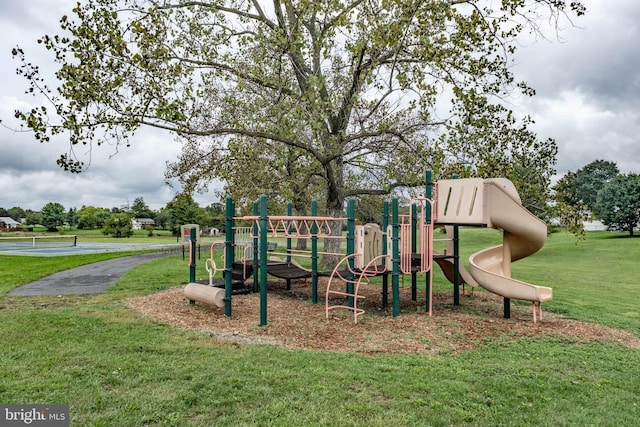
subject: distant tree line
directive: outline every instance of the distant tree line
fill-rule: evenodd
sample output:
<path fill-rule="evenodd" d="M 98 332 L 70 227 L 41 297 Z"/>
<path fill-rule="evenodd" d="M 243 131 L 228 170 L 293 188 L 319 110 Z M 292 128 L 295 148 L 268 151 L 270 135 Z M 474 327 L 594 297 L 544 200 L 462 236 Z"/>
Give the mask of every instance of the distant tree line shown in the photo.
<path fill-rule="evenodd" d="M 567 227 L 575 232 L 580 232 L 584 220 L 598 219 L 610 229 L 628 232 L 630 236 L 634 236 L 634 230 L 640 224 L 640 175 L 632 173 L 621 175 L 616 163 L 597 159 L 575 172 L 569 172 L 560 179 L 554 187 L 557 213 Z"/>
<path fill-rule="evenodd" d="M 83 205 L 80 209 L 74 207 L 67 209 L 61 204 L 57 202 L 50 202 L 44 205 L 39 212 L 19 207 L 7 209 L 0 207 L 0 216 L 6 216 L 18 221 L 23 221 L 26 226 L 43 226 L 49 231 L 57 231 L 64 226 L 85 230 L 94 229 L 102 229 L 103 233 L 117 237 L 127 237 L 132 234 L 131 223 L 132 218 L 149 218 L 154 220 L 155 228 L 170 230 L 177 235 L 182 224 L 198 224 L 203 227 L 216 228 L 224 228 L 225 215 L 224 206 L 219 203 L 213 203 L 206 207 L 202 207 L 189 195 L 180 194 L 159 210 L 153 210 L 147 205 L 142 197 L 136 198 L 131 206 L 107 208 Z"/>
<path fill-rule="evenodd" d="M 626 231 L 633 237 L 634 230 L 640 223 L 640 174 L 621 174 L 615 162 L 596 160 L 575 172 L 569 171 L 552 187 L 555 204 L 547 214 L 542 207 L 536 215 L 547 218 L 552 217 L 561 220 L 561 225 L 578 235 L 584 235 L 583 224 L 585 220 L 599 219 L 612 230 Z M 56 202 L 47 203 L 39 212 L 14 206 L 9 209 L 0 208 L 0 216 L 10 217 L 17 221 L 24 221 L 27 226 L 41 225 L 54 232 L 64 225 L 79 229 L 102 229 L 104 233 L 120 237 L 130 235 L 131 218 L 152 218 L 156 227 L 179 234 L 181 225 L 194 223 L 204 227 L 223 229 L 225 222 L 225 209 L 223 203 L 213 203 L 203 208 L 188 194 L 179 194 L 159 210 L 151 210 L 142 197 L 136 198 L 131 206 L 107 208 L 87 206 L 65 210 L 64 206 Z M 358 207 L 357 217 L 364 221 L 379 222 L 382 209 L 382 199 L 374 196 L 361 197 Z M 532 191 L 525 191 L 522 195 L 524 201 Z M 282 207 L 277 203 L 272 208 L 280 212 Z M 530 209 L 535 203 L 524 203 Z"/>

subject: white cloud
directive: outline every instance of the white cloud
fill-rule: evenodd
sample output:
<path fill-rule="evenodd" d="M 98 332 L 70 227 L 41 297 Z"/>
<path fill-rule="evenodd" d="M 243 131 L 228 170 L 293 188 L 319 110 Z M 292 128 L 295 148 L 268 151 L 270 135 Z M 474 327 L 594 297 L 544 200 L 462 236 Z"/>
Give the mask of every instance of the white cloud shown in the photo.
<path fill-rule="evenodd" d="M 559 147 L 558 172 L 563 173 L 576 170 L 595 160 L 603 159 L 616 162 L 622 172 L 640 171 L 640 159 L 637 155 L 640 148 L 633 140 L 640 130 L 638 124 L 638 114 L 630 111 L 613 111 L 609 109 L 601 109 L 582 94 L 575 91 L 562 91 L 556 99 L 541 99 L 532 106 L 537 119 L 536 128 L 555 137 Z"/>
<path fill-rule="evenodd" d="M 175 160 L 180 153 L 180 146 L 171 135 L 161 131 L 140 130 L 131 141 L 131 147 L 120 147 L 117 155 L 113 146 L 94 147 L 90 150 L 87 146 L 74 147 L 74 152 L 81 160 L 92 163 L 86 171 L 80 174 L 66 173 L 57 166 L 56 161 L 61 154 L 69 151 L 69 145 L 62 135 L 45 144 L 37 142 L 31 133 L 10 131 L 19 127 L 20 123 L 14 116 L 15 109 L 26 110 L 42 103 L 41 99 L 25 94 L 27 81 L 14 73 L 19 64 L 11 55 L 11 50 L 18 45 L 25 50 L 31 62 L 38 64 L 45 75 L 51 75 L 55 69 L 51 54 L 36 42 L 44 34 L 58 32 L 59 17 L 65 14 L 71 15 L 77 0 L 32 0 L 26 1 L 0 0 L 0 25 L 3 29 L 3 36 L 0 40 L 0 63 L 5 64 L 0 70 L 0 118 L 5 127 L 0 127 L 0 207 L 7 209 L 16 206 L 28 209 L 38 210 L 48 202 L 58 202 L 67 208 L 89 205 L 111 208 L 125 206 L 139 196 L 153 209 L 161 208 L 174 197 L 176 190 L 165 185 L 164 171 L 166 162 Z M 204 207 L 218 200 L 211 194 L 195 195 L 196 200 Z"/>
<path fill-rule="evenodd" d="M 584 17 L 575 19 L 575 27 L 565 25 L 559 35 L 562 41 L 556 40 L 551 32 L 548 40 L 524 41 L 517 55 L 514 70 L 517 80 L 525 80 L 538 91 L 534 99 L 516 99 L 518 112 L 532 115 L 540 139 L 555 138 L 559 146 L 558 173 L 574 171 L 597 159 L 604 159 L 616 162 L 623 173 L 640 172 L 640 146 L 636 136 L 640 134 L 640 54 L 636 44 L 640 37 L 640 3 L 636 0 L 586 0 L 590 12 Z M 40 144 L 29 134 L 15 133 L 0 127 L 0 207 L 20 206 L 24 208 L 39 209 L 49 201 L 58 201 L 66 207 L 89 205 L 117 208 L 141 196 L 153 209 L 163 206 L 173 197 L 175 190 L 164 186 L 165 161 L 175 160 L 180 148 L 171 135 L 147 130 L 136 135 L 130 148 L 123 148 L 119 154 L 110 158 L 113 147 L 97 147 L 92 153 L 92 165 L 84 174 L 72 175 L 63 172 L 55 163 L 59 155 L 69 149 L 65 140 L 58 139 L 49 144 Z M 11 57 L 11 49 L 17 45 L 23 47 L 33 62 L 42 66 L 46 74 L 55 69 L 50 53 L 36 42 L 39 36 L 57 31 L 60 16 L 70 13 L 77 0 L 0 0 L 0 27 L 4 30 L 0 42 L 0 116 L 4 123 L 17 125 L 12 112 L 17 108 L 27 108 L 38 100 L 24 94 L 27 82 L 13 72 L 19 63 Z M 196 197 L 202 206 L 216 201 L 212 195 Z M 81 155 L 85 152 L 80 148 L 75 151 Z"/>
<path fill-rule="evenodd" d="M 559 174 L 574 171 L 595 160 L 602 159 L 616 162 L 622 173 L 640 172 L 640 146 L 637 142 L 637 137 L 640 133 L 640 72 L 640 52 L 637 48 L 637 42 L 640 38 L 640 2 L 632 0 L 612 0 L 605 2 L 592 0 L 586 2 L 589 10 L 586 16 L 574 20 L 575 26 L 565 25 L 558 34 L 558 39 L 551 36 L 548 40 L 526 42 L 517 54 L 517 65 L 513 68 L 517 78 L 527 81 L 538 92 L 534 98 L 520 100 L 519 111 L 531 115 L 536 122 L 534 128 L 541 139 L 554 138 L 559 146 L 557 170 Z M 550 27 L 547 34 L 555 34 Z"/>
<path fill-rule="evenodd" d="M 540 136 L 549 136 L 555 138 L 559 148 L 557 169 L 560 174 L 576 170 L 595 160 L 601 159 L 616 162 L 622 173 L 640 171 L 640 147 L 636 142 L 636 137 L 640 132 L 640 121 L 637 112 L 629 110 L 614 110 L 605 108 L 599 103 L 594 103 L 590 97 L 575 89 L 562 91 L 554 98 L 534 98 L 527 102 L 527 110 L 536 120 L 534 127 Z"/>

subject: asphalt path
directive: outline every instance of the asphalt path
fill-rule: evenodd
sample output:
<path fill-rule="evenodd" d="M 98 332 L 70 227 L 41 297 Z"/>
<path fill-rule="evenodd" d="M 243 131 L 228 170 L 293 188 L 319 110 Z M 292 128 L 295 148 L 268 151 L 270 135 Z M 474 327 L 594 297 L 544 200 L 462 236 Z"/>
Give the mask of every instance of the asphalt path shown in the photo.
<path fill-rule="evenodd" d="M 11 290 L 7 295 L 25 296 L 88 294 L 97 294 L 103 292 L 112 285 L 126 272 L 132 268 L 155 259 L 171 255 L 171 252 L 155 252 L 112 259 L 85 265 L 71 269 L 59 272 L 23 286 Z"/>

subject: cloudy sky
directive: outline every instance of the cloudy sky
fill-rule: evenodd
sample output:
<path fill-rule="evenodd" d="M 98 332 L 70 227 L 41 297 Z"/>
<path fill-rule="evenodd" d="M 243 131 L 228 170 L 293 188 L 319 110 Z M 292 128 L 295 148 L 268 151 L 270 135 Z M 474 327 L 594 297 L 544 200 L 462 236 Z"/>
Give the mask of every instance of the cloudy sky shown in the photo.
<path fill-rule="evenodd" d="M 515 70 L 517 79 L 526 81 L 538 91 L 535 98 L 513 100 L 512 108 L 532 116 L 536 122 L 535 129 L 541 139 L 555 138 L 559 146 L 557 170 L 560 175 L 580 168 L 594 160 L 603 159 L 616 162 L 622 173 L 640 173 L 640 31 L 640 0 L 584 0 L 589 9 L 588 15 L 575 20 L 575 27 L 566 24 L 558 38 L 550 31 L 548 40 L 523 40 Z M 165 162 L 177 158 L 179 146 L 170 135 L 149 131 L 139 132 L 130 148 L 111 158 L 108 150 L 101 149 L 94 152 L 90 168 L 79 175 L 71 175 L 58 168 L 55 161 L 66 149 L 64 140 L 42 145 L 27 133 L 16 133 L 0 126 L 0 206 L 7 209 L 15 206 L 37 210 L 49 202 L 60 202 L 67 208 L 88 205 L 111 208 L 124 206 L 141 196 L 153 210 L 162 207 L 172 198 L 176 190 L 165 186 L 164 174 Z M 37 99 L 24 94 L 26 81 L 14 73 L 18 63 L 11 56 L 11 49 L 19 44 L 28 54 L 30 59 L 44 68 L 52 67 L 51 57 L 35 42 L 41 35 L 56 32 L 59 17 L 69 13 L 77 0 L 0 0 L 0 118 L 6 126 L 18 126 L 12 114 L 15 109 L 37 104 Z M 217 201 L 215 195 L 209 194 L 195 197 L 202 206 Z"/>

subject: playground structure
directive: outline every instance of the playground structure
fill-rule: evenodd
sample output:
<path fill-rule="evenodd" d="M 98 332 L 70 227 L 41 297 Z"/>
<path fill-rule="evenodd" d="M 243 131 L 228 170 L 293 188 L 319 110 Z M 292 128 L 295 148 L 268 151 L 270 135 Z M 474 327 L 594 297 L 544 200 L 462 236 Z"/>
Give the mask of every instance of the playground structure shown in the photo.
<path fill-rule="evenodd" d="M 191 303 L 198 301 L 224 308 L 226 316 L 231 316 L 231 303 L 233 292 L 253 275 L 253 292 L 260 292 L 260 326 L 267 325 L 267 274 L 286 279 L 288 290 L 292 279 L 311 278 L 312 302 L 317 303 L 318 276 L 329 276 L 325 297 L 325 313 L 335 309 L 347 309 L 353 312 L 355 323 L 364 310 L 357 305 L 364 298 L 359 293 L 360 286 L 369 282 L 372 276 L 382 276 L 382 303 L 387 306 L 388 278 L 392 281 L 393 316 L 399 316 L 399 277 L 411 273 L 412 299 L 416 301 L 416 273 L 426 273 L 426 293 L 425 312 L 432 313 L 432 271 L 434 262 L 440 266 L 446 278 L 454 284 L 454 305 L 459 305 L 460 285 L 480 286 L 504 298 L 504 318 L 510 318 L 510 299 L 532 301 L 533 322 L 542 317 L 541 303 L 552 298 L 552 288 L 534 285 L 511 278 L 511 262 L 533 254 L 543 246 L 546 239 L 546 224 L 523 207 L 517 191 L 511 182 L 505 179 L 482 179 L 478 178 L 443 180 L 433 183 L 427 170 L 426 197 L 412 200 L 409 216 L 398 216 L 398 200 L 393 198 L 389 215 L 389 203 L 385 202 L 383 226 L 375 224 L 355 225 L 355 201 L 348 200 L 347 218 L 317 217 L 317 205 L 313 202 L 311 216 L 292 216 L 290 206 L 288 216 L 267 216 L 266 195 L 254 204 L 254 215 L 234 219 L 235 207 L 231 198 L 227 199 L 226 240 L 211 245 L 211 256 L 206 262 L 211 284 L 213 276 L 221 270 L 225 280 L 224 289 L 190 283 L 184 291 Z M 459 260 L 458 226 L 495 227 L 503 230 L 503 241 L 501 245 L 479 251 L 469 257 L 469 272 Z M 339 255 L 318 251 L 319 238 L 346 239 L 346 253 L 331 272 L 319 272 L 318 255 Z M 441 254 L 433 251 L 433 230 L 438 227 L 446 227 L 447 249 Z M 273 257 L 274 246 L 267 238 L 286 238 L 285 258 Z M 291 240 L 301 238 L 311 240 L 311 252 L 292 249 Z M 303 269 L 292 257 L 307 256 L 311 258 L 311 269 Z M 345 221 L 347 225 L 346 238 L 331 231 Z M 224 267 L 217 266 L 214 261 L 215 251 L 221 251 Z M 251 227 L 235 228 L 235 219 L 252 222 Z M 345 302 L 331 305 L 336 297 Z"/>

